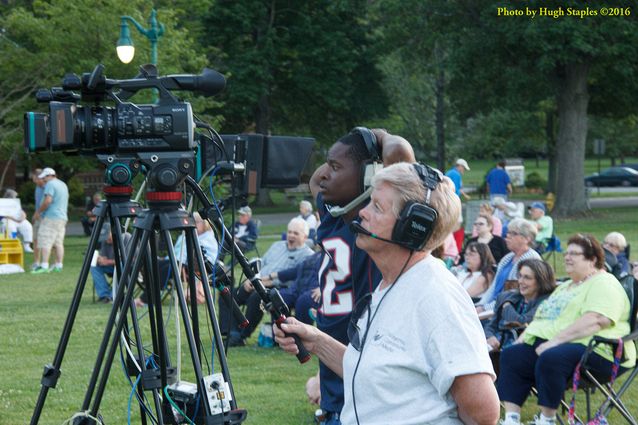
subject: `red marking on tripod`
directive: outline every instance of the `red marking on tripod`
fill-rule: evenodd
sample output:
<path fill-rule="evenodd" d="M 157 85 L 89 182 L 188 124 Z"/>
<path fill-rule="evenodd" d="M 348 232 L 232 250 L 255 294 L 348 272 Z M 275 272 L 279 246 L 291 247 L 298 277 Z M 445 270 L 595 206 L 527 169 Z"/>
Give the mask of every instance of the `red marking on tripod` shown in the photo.
<path fill-rule="evenodd" d="M 146 192 L 146 199 L 149 201 L 181 201 L 182 197 L 181 192 Z"/>
<path fill-rule="evenodd" d="M 133 192 L 133 187 L 131 186 L 115 186 L 105 185 L 103 189 L 103 190 L 105 194 L 122 195 L 124 194 L 129 195 Z"/>

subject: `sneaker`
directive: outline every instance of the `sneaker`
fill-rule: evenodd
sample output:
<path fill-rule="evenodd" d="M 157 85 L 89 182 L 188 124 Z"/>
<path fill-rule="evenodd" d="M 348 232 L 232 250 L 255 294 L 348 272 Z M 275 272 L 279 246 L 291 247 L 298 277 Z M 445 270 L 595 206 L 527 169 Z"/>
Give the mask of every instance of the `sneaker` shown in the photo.
<path fill-rule="evenodd" d="M 102 297 L 98 299 L 98 301 L 99 303 L 108 304 L 112 303 L 112 298 L 110 297 Z"/>
<path fill-rule="evenodd" d="M 50 269 L 38 266 L 35 269 L 31 271 L 31 274 L 38 274 L 49 273 L 50 271 Z"/>
<path fill-rule="evenodd" d="M 30 267 L 30 271 L 33 271 L 40 267 L 39 264 L 35 263 L 33 263 Z"/>
<path fill-rule="evenodd" d="M 233 333 L 233 334 L 230 335 L 228 342 L 228 346 L 231 347 L 242 347 L 246 345 L 245 340 L 245 339 L 240 336 Z"/>
<path fill-rule="evenodd" d="M 32 253 L 34 252 L 30 244 L 24 244 L 23 247 L 24 252 L 28 253 Z"/>
<path fill-rule="evenodd" d="M 533 420 L 529 422 L 528 421 L 528 425 L 554 425 L 557 423 L 555 419 L 556 418 L 548 419 L 544 419 L 542 420 L 539 415 L 535 415 Z"/>
<path fill-rule="evenodd" d="M 518 421 L 512 420 L 514 419 L 506 418 L 508 419 L 503 419 L 498 422 L 499 425 L 520 425 L 522 424 Z"/>
<path fill-rule="evenodd" d="M 58 273 L 63 271 L 63 267 L 59 266 L 53 266 L 48 270 L 51 272 L 53 272 Z"/>

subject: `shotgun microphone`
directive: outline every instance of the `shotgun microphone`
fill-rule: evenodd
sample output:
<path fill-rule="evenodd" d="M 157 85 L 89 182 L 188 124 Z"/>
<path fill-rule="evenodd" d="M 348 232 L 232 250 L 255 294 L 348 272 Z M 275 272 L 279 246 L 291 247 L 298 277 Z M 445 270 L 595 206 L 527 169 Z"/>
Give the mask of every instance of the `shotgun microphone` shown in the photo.
<path fill-rule="evenodd" d="M 362 234 L 382 241 L 396 245 L 403 246 L 401 243 L 388 239 L 383 238 L 379 236 L 374 233 L 370 232 L 361 225 L 359 221 L 353 220 L 350 224 L 350 229 L 353 233 Z"/>

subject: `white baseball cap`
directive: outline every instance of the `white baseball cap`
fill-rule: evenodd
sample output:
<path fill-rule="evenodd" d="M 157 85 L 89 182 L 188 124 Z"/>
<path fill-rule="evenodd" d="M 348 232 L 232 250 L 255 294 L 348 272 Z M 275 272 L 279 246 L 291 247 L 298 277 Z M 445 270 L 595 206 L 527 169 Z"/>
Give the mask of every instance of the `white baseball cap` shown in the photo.
<path fill-rule="evenodd" d="M 47 167 L 42 170 L 42 171 L 38 176 L 39 179 L 42 179 L 48 176 L 55 176 L 56 174 L 55 170 L 51 168 Z"/>
<path fill-rule="evenodd" d="M 468 165 L 467 161 L 461 158 L 460 158 L 456 161 L 455 165 L 464 167 L 465 169 L 469 171 L 470 169 L 469 165 Z"/>

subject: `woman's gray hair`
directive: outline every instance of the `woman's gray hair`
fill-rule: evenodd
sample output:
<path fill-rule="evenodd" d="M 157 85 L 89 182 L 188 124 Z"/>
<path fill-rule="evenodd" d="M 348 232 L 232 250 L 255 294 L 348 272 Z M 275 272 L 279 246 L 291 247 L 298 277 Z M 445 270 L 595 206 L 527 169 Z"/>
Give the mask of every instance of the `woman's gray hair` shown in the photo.
<path fill-rule="evenodd" d="M 425 203 L 426 195 L 426 188 L 411 163 L 400 162 L 386 167 L 376 173 L 372 180 L 372 188 L 377 187 L 382 184 L 387 184 L 393 189 L 396 195 L 392 205 L 393 213 L 397 218 L 406 203 L 410 201 Z M 437 211 L 438 215 L 433 231 L 423 250 L 432 250 L 443 243 L 446 237 L 458 227 L 458 221 L 461 214 L 461 205 L 459 197 L 455 193 L 454 183 L 448 178 L 443 175 L 443 179 L 431 193 L 429 205 Z"/>
<path fill-rule="evenodd" d="M 608 244 L 616 246 L 620 251 L 624 251 L 626 249 L 627 245 L 626 238 L 621 233 L 617 232 L 613 231 L 615 232 L 610 232 L 604 239 L 604 243 L 608 243 Z"/>
<path fill-rule="evenodd" d="M 532 222 L 526 219 L 522 218 L 515 218 L 509 222 L 508 227 L 507 226 L 508 232 L 512 230 L 522 235 L 528 239 L 530 246 L 533 244 L 537 235 L 538 231 L 536 225 Z"/>

